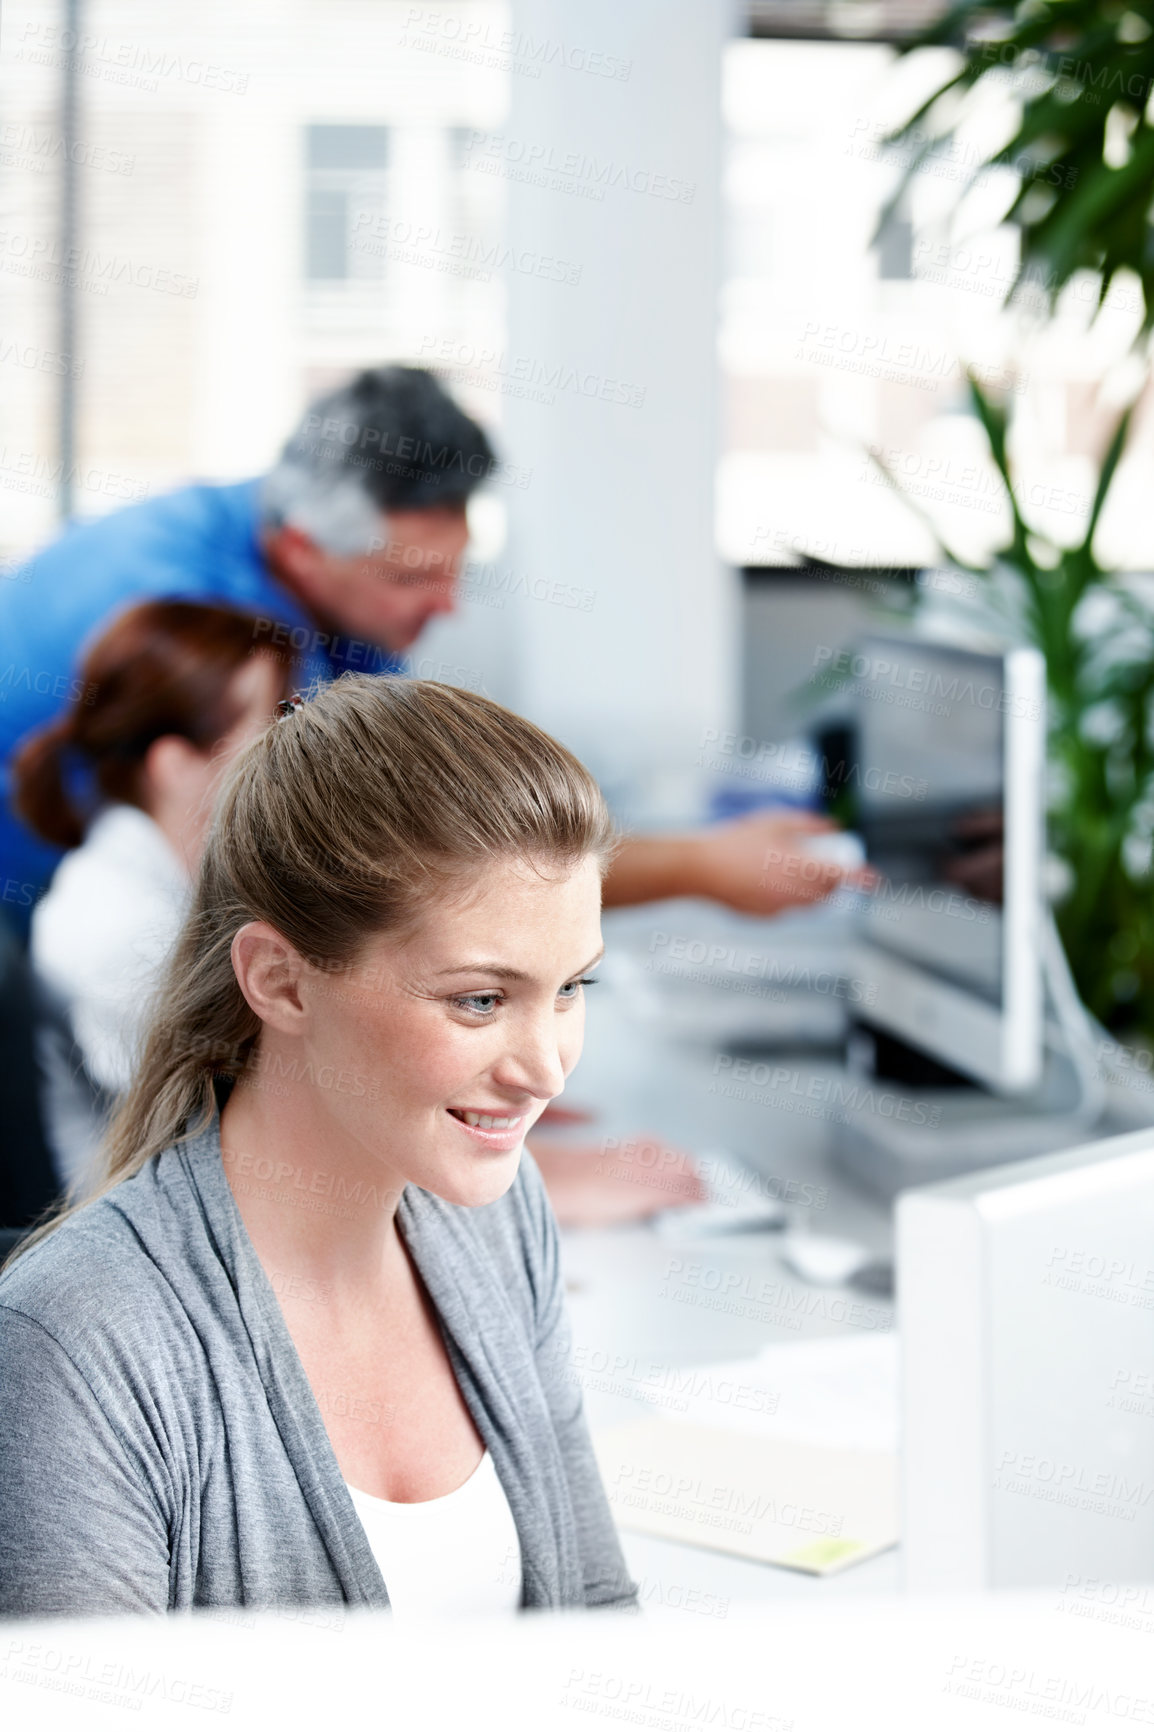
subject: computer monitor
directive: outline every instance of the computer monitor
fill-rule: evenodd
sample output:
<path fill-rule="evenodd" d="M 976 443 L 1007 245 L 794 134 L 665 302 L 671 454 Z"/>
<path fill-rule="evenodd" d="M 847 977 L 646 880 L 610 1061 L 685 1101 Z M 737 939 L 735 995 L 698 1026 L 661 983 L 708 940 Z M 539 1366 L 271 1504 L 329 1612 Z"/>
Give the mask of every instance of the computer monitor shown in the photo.
<path fill-rule="evenodd" d="M 989 654 L 925 639 L 872 636 L 859 641 L 850 661 L 856 741 L 856 824 L 881 884 L 863 901 L 860 967 L 871 985 L 870 1022 L 1000 1094 L 1021 1093 L 1038 1083 L 1042 1068 L 1041 878 L 1044 832 L 1045 673 L 1042 655 L 1025 647 Z"/>
<path fill-rule="evenodd" d="M 904 1580 L 912 1591 L 954 1591 L 1052 1586 L 1076 1593 L 1079 1585 L 1149 1582 L 1154 1574 L 1154 1130 L 1146 1129 L 904 1193 L 898 1200 L 896 1274 L 903 1391 L 902 1550 Z"/>

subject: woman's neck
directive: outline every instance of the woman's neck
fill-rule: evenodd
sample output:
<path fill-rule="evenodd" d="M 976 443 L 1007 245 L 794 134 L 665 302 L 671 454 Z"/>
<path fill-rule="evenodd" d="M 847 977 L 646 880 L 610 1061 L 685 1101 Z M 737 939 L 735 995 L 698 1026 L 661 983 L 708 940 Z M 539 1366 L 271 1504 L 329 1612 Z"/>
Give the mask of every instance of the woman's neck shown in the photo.
<path fill-rule="evenodd" d="M 191 879 L 195 875 L 204 843 L 204 821 L 200 816 L 191 819 L 186 806 L 161 798 L 154 798 L 144 809 L 164 838 L 172 853 Z"/>
<path fill-rule="evenodd" d="M 221 1111 L 220 1126 L 223 1167 L 249 1235 L 265 1268 L 323 1281 L 330 1290 L 346 1289 L 361 1293 L 399 1270 L 405 1254 L 395 1223 L 402 1187 L 393 1174 L 344 1135 L 317 1097 L 323 1093 L 313 1080 L 294 1076 L 292 1064 L 265 1064 L 254 1077 L 238 1079 Z"/>

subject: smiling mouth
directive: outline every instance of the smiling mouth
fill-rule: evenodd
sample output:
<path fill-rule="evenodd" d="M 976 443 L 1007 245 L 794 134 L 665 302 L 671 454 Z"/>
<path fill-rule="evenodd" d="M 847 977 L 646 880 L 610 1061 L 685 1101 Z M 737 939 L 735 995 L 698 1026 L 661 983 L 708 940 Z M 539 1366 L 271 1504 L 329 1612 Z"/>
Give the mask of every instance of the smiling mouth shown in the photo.
<path fill-rule="evenodd" d="M 463 1109 L 448 1108 L 450 1115 L 472 1128 L 478 1128 L 488 1130 L 510 1130 L 521 1124 L 527 1116 L 523 1113 L 515 1116 L 502 1116 Z"/>

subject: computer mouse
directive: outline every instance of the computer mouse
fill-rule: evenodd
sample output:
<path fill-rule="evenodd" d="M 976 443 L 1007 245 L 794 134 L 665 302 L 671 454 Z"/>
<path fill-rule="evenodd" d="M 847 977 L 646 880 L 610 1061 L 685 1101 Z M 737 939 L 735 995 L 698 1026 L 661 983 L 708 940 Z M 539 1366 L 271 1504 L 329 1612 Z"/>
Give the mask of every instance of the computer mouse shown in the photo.
<path fill-rule="evenodd" d="M 848 871 L 854 871 L 866 863 L 866 851 L 861 837 L 850 831 L 813 832 L 798 843 L 800 852 Z"/>
<path fill-rule="evenodd" d="M 779 1242 L 780 1258 L 790 1271 L 809 1283 L 818 1286 L 843 1286 L 874 1258 L 866 1248 L 856 1243 L 828 1236 L 809 1233 L 791 1233 Z"/>

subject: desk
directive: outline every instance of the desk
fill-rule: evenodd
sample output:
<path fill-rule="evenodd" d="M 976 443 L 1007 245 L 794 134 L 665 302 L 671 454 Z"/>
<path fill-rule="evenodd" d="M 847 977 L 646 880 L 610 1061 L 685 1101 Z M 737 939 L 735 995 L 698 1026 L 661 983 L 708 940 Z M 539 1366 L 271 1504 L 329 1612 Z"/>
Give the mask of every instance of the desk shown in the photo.
<path fill-rule="evenodd" d="M 1150 1590 L 1122 1625 L 1113 1607 L 1051 1593 L 798 1604 L 728 1609 L 723 1617 L 691 1618 L 673 1612 L 570 1614 L 393 1627 L 386 1613 L 277 1613 L 11 1624 L 0 1627 L 0 1710 L 12 1726 L 101 1732 L 219 1725 L 257 1732 L 312 1732 L 320 1726 L 427 1728 L 437 1732 L 584 1732 L 599 1724 L 663 1732 L 972 1732 L 1031 1723 L 1088 1725 L 1095 1732 L 1150 1722 Z"/>
<path fill-rule="evenodd" d="M 597 1111 L 597 1140 L 647 1129 L 693 1152 L 724 1148 L 762 1178 L 765 1186 L 820 1232 L 855 1239 L 880 1256 L 892 1252 L 891 1210 L 855 1191 L 829 1165 L 833 1117 L 821 1109 L 822 1081 L 841 1075 L 835 1053 L 796 1052 L 779 1060 L 799 1077 L 782 1092 L 780 1105 L 766 1104 L 763 1089 L 726 1085 L 729 1069 L 718 1071 L 715 1039 L 691 1039 L 680 1016 L 678 1034 L 667 1035 L 652 1016 L 640 1017 L 612 952 L 619 946 L 636 961 L 647 949 L 646 933 L 698 921 L 711 934 L 718 930 L 717 912 L 680 903 L 669 919 L 658 909 L 605 914 L 609 959 L 589 1002 L 586 1050 L 565 1097 Z M 662 1236 L 648 1225 L 566 1231 L 564 1249 L 575 1354 L 590 1423 L 595 1429 L 653 1411 L 628 1389 L 663 1366 L 703 1364 L 751 1356 L 770 1342 L 893 1327 L 893 1305 L 854 1290 L 811 1287 L 783 1270 L 774 1232 L 684 1239 Z M 625 1553 L 647 1604 L 672 1604 L 691 1590 L 728 1601 L 891 1593 L 900 1585 L 897 1552 L 891 1551 L 832 1577 L 821 1578 L 623 1531 Z M 733 924 L 748 940 L 749 923 Z"/>

